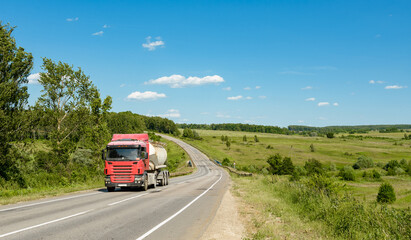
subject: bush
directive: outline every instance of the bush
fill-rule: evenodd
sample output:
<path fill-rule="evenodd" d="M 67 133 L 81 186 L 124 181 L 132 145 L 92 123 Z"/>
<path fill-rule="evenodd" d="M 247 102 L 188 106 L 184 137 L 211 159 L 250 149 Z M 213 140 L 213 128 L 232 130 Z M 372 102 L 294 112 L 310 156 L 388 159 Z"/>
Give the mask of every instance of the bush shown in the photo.
<path fill-rule="evenodd" d="M 379 191 L 377 197 L 377 202 L 382 203 L 391 203 L 395 202 L 396 198 L 395 194 L 394 189 L 391 184 L 387 183 L 384 183 L 380 186 Z"/>
<path fill-rule="evenodd" d="M 313 144 L 310 145 L 310 150 L 311 152 L 315 152 L 315 148 Z"/>
<path fill-rule="evenodd" d="M 334 133 L 330 132 L 326 134 L 327 138 L 331 138 L 329 139 L 334 138 Z"/>
<path fill-rule="evenodd" d="M 372 172 L 372 178 L 379 180 L 381 179 L 381 174 L 377 171 L 374 169 Z"/>
<path fill-rule="evenodd" d="M 291 160 L 292 159 L 288 157 L 284 157 L 284 159 L 280 154 L 276 153 L 278 154 L 272 155 L 267 159 L 267 163 L 271 166 L 270 167 L 269 169 L 272 174 L 284 175 L 288 175 L 293 173 L 295 168 Z"/>
<path fill-rule="evenodd" d="M 321 175 L 325 173 L 324 172 L 323 166 L 318 160 L 314 159 L 310 159 L 305 163 L 304 167 L 306 170 L 308 175 L 312 175 L 317 174 Z"/>
<path fill-rule="evenodd" d="M 364 169 L 374 167 L 374 163 L 372 159 L 366 156 L 360 156 L 357 161 L 353 166 L 354 169 Z"/>
<path fill-rule="evenodd" d="M 222 165 L 226 166 L 230 166 L 231 164 L 230 160 L 228 158 L 224 158 L 222 162 Z"/>
<path fill-rule="evenodd" d="M 355 179 L 354 169 L 350 166 L 345 166 L 345 167 L 341 169 L 338 175 L 338 176 L 342 177 L 343 180 L 350 181 L 354 181 Z"/>
<path fill-rule="evenodd" d="M 284 158 L 281 165 L 280 174 L 283 175 L 289 175 L 293 173 L 294 172 L 294 168 L 295 168 L 291 160 L 292 159 L 288 157 L 284 157 Z"/>

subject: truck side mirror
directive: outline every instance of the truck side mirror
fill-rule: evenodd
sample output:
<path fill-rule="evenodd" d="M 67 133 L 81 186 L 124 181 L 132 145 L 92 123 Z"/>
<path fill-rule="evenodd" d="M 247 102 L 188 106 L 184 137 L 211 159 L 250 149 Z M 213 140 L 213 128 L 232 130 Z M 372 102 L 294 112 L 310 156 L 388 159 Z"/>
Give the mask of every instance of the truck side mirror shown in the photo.
<path fill-rule="evenodd" d="M 106 158 L 106 152 L 104 148 L 102 151 L 102 160 L 105 160 Z"/>
<path fill-rule="evenodd" d="M 148 153 L 146 152 L 141 152 L 141 158 L 143 159 L 147 159 L 148 157 Z"/>

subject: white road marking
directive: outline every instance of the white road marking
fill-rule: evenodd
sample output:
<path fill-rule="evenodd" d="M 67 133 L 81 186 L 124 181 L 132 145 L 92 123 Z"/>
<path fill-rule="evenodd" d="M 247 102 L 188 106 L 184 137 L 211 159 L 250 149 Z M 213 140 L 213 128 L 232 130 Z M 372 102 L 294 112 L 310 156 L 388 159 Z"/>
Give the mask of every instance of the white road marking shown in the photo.
<path fill-rule="evenodd" d="M 1 238 L 14 234 L 28 230 L 32 229 L 46 225 L 57 222 L 64 220 L 81 215 L 86 214 L 86 213 L 91 211 L 93 210 L 90 210 L 86 211 L 75 214 L 58 219 L 43 223 L 29 227 L 18 230 L 4 234 L 0 235 L 0 239 Z"/>
<path fill-rule="evenodd" d="M 150 230 L 135 240 L 141 240 L 145 238 L 155 231 L 168 222 L 178 215 L 186 209 L 200 198 L 205 194 L 221 180 L 222 176 L 221 174 L 220 177 L 216 182 L 215 182 L 206 190 L 185 206 L 177 212 Z"/>
<path fill-rule="evenodd" d="M 72 199 L 80 197 L 93 195 L 97 194 L 101 194 L 101 192 L 95 192 L 87 194 L 73 196 L 71 197 L 64 198 L 51 200 L 43 202 L 35 203 L 21 206 L 11 207 L 13 208 L 1 209 L 0 212 L 2 212 L 16 209 L 23 208 L 33 206 L 49 203 L 54 202 L 66 200 Z"/>
<path fill-rule="evenodd" d="M 112 206 L 117 204 L 120 203 L 133 199 L 140 197 L 141 197 L 148 194 L 149 193 L 145 193 L 143 194 L 142 194 L 135 196 L 125 199 L 109 204 L 108 205 L 108 206 Z"/>

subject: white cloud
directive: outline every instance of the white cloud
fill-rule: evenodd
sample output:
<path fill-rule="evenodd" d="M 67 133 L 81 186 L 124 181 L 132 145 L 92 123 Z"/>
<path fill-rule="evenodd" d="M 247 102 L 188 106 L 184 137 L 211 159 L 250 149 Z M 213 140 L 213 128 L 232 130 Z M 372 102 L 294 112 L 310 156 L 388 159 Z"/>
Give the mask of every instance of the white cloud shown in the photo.
<path fill-rule="evenodd" d="M 334 105 L 332 106 L 338 106 L 340 105 L 336 102 L 332 104 Z"/>
<path fill-rule="evenodd" d="M 106 24 L 105 25 L 104 23 L 103 28 L 110 28 L 110 26 Z"/>
<path fill-rule="evenodd" d="M 213 83 L 216 84 L 223 82 L 225 82 L 223 78 L 217 75 L 211 76 L 206 76 L 201 78 L 199 77 L 191 77 L 191 76 L 187 78 L 181 75 L 172 75 L 170 76 L 166 76 L 155 79 L 144 83 L 147 84 L 153 84 L 168 85 L 172 88 L 180 88 L 188 86 L 196 86 Z"/>
<path fill-rule="evenodd" d="M 249 87 L 245 87 L 244 90 L 251 90 L 251 88 Z"/>
<path fill-rule="evenodd" d="M 204 115 L 209 115 L 209 112 L 202 112 L 199 114 Z"/>
<path fill-rule="evenodd" d="M 125 87 L 127 85 L 123 83 L 123 84 L 120 85 L 120 88 Z"/>
<path fill-rule="evenodd" d="M 235 100 L 233 101 L 238 100 L 239 100 L 243 98 L 243 96 L 239 95 L 240 96 L 227 97 L 227 100 Z"/>
<path fill-rule="evenodd" d="M 216 117 L 219 118 L 231 118 L 231 116 L 226 114 L 221 113 L 217 113 Z"/>
<path fill-rule="evenodd" d="M 329 102 L 319 102 L 318 105 L 318 106 L 322 107 L 320 106 L 329 106 L 330 105 Z"/>
<path fill-rule="evenodd" d="M 311 90 L 312 88 L 312 86 L 307 86 L 303 88 L 300 89 L 305 90 Z"/>
<path fill-rule="evenodd" d="M 256 86 L 255 89 L 260 89 L 262 87 L 260 86 Z"/>
<path fill-rule="evenodd" d="M 300 123 L 304 123 L 304 121 L 302 120 L 297 121 Z"/>
<path fill-rule="evenodd" d="M 161 114 L 158 116 L 165 118 L 180 118 L 181 116 L 180 112 L 178 111 L 180 110 L 175 109 L 172 109 L 168 110 L 165 114 Z"/>
<path fill-rule="evenodd" d="M 66 21 L 70 22 L 77 21 L 80 19 L 77 17 L 73 18 L 67 18 Z"/>
<path fill-rule="evenodd" d="M 391 86 L 387 86 L 384 88 L 389 90 L 392 89 L 398 89 L 407 88 L 407 86 L 392 85 Z"/>
<path fill-rule="evenodd" d="M 317 119 L 322 120 L 323 120 L 323 121 L 328 119 L 324 117 L 320 117 Z"/>
<path fill-rule="evenodd" d="M 376 83 L 381 84 L 385 82 L 378 80 L 380 81 L 370 80 L 369 83 L 371 84 L 375 84 Z"/>
<path fill-rule="evenodd" d="M 164 98 L 167 96 L 163 93 L 159 93 L 150 91 L 142 92 L 137 91 L 132 93 L 127 96 L 127 99 L 132 100 L 156 100 L 160 98 Z"/>
<path fill-rule="evenodd" d="M 225 88 L 222 89 L 226 91 L 231 91 L 231 87 L 227 87 Z"/>
<path fill-rule="evenodd" d="M 253 99 L 252 97 L 248 96 L 244 99 L 250 100 Z"/>
<path fill-rule="evenodd" d="M 268 97 L 264 96 L 259 96 L 260 99 L 266 99 Z"/>
<path fill-rule="evenodd" d="M 30 75 L 29 75 L 27 79 L 28 79 L 28 84 L 39 84 L 38 80 L 40 79 L 40 73 L 35 73 Z"/>
<path fill-rule="evenodd" d="M 315 99 L 316 98 L 313 97 L 305 99 L 305 101 L 315 101 Z"/>
<path fill-rule="evenodd" d="M 151 36 L 150 36 L 146 38 L 147 42 L 148 43 L 143 43 L 142 45 L 143 47 L 149 49 L 147 50 L 152 51 L 156 49 L 156 48 L 160 46 L 164 47 L 165 43 L 161 40 L 160 39 L 162 39 L 158 37 L 155 39 L 158 39 L 157 41 L 151 42 Z"/>
<path fill-rule="evenodd" d="M 98 31 L 100 32 L 96 32 L 91 35 L 95 36 L 102 36 L 104 32 L 102 31 Z"/>

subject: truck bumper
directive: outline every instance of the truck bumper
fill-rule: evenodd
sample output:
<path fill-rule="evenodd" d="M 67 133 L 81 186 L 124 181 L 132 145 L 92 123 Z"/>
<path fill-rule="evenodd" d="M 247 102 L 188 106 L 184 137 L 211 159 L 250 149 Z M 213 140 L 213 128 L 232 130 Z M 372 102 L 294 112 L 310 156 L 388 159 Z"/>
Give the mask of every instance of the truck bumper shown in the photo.
<path fill-rule="evenodd" d="M 140 187 L 144 186 L 144 181 L 142 177 L 138 176 L 135 177 L 133 182 L 112 182 L 110 178 L 110 176 L 106 176 L 105 179 L 105 186 L 108 187 Z"/>

